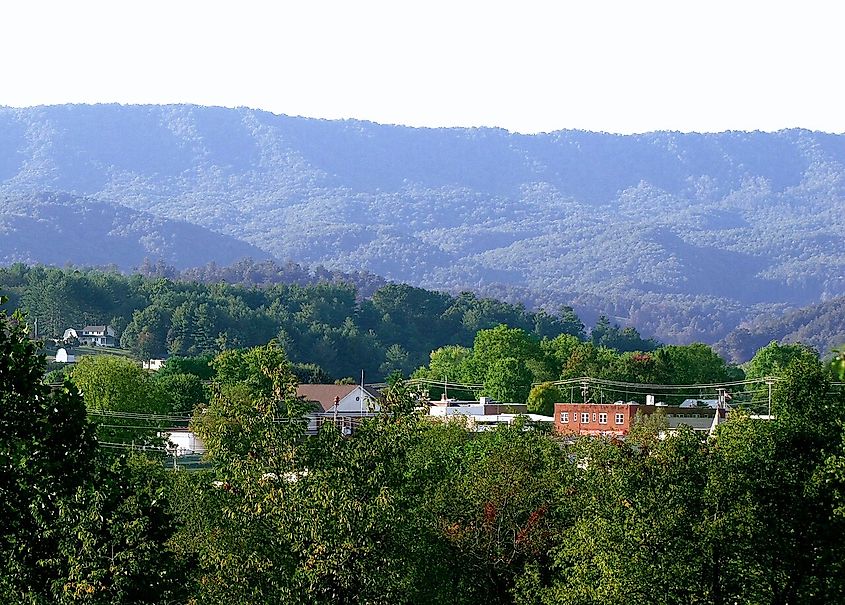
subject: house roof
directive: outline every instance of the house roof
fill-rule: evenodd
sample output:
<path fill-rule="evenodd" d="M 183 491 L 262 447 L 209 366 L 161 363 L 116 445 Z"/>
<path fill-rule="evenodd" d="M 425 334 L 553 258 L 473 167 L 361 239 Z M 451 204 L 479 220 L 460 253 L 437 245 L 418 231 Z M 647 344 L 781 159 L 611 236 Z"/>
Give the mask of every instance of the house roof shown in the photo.
<path fill-rule="evenodd" d="M 306 401 L 315 402 L 322 408 L 322 411 L 329 411 L 335 404 L 335 399 L 341 400 L 355 390 L 360 385 L 315 384 L 300 384 L 297 388 L 297 396 L 303 397 Z M 371 398 L 378 398 L 378 393 L 375 389 L 365 386 L 364 390 Z"/>
<path fill-rule="evenodd" d="M 91 325 L 83 327 L 83 332 L 105 332 L 107 328 L 107 326 L 103 325 Z"/>

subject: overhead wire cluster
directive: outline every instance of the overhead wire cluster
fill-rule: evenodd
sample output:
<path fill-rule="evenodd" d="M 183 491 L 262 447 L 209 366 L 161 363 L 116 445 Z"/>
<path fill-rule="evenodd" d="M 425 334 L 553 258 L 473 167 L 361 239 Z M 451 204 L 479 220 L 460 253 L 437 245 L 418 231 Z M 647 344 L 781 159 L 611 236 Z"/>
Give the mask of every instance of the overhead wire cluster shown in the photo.
<path fill-rule="evenodd" d="M 721 401 L 730 409 L 744 409 L 753 413 L 766 413 L 770 411 L 773 385 L 780 380 L 776 377 L 765 377 L 754 379 L 716 383 L 679 385 L 675 384 L 657 384 L 628 382 L 583 376 L 576 378 L 539 383 L 531 385 L 547 384 L 557 387 L 567 395 L 570 403 L 645 403 L 653 398 L 653 402 L 666 402 L 676 405 L 686 400 L 707 401 Z M 460 383 L 423 378 L 406 381 L 409 386 L 418 386 L 424 388 L 436 387 L 459 392 L 476 393 L 484 387 L 480 384 Z"/>
<path fill-rule="evenodd" d="M 109 410 L 89 410 L 88 414 L 94 421 L 97 427 L 117 431 L 121 430 L 138 431 L 138 442 L 98 440 L 98 446 L 108 449 L 173 453 L 176 448 L 155 443 L 151 444 L 146 442 L 152 432 L 158 433 L 186 429 L 194 417 L 181 414 L 160 414 L 137 412 L 128 412 Z M 257 417 L 253 420 L 268 420 L 276 424 L 306 424 L 310 421 L 306 418 L 295 418 L 283 416 L 275 416 L 271 418 Z M 198 451 L 193 452 L 201 454 L 204 450 Z"/>

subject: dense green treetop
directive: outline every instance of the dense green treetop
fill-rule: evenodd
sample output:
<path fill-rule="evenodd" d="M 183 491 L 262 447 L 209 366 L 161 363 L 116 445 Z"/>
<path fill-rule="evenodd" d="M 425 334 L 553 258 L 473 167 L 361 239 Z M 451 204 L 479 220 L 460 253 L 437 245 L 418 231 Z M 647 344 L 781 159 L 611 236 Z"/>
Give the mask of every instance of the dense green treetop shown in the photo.
<path fill-rule="evenodd" d="M 162 428 L 171 428 L 165 423 L 124 416 L 128 414 L 167 414 L 171 412 L 170 394 L 158 387 L 149 374 L 137 362 L 121 357 L 105 355 L 101 356 L 85 356 L 74 366 L 71 376 L 72 381 L 82 394 L 89 413 L 97 423 L 99 438 L 106 443 L 162 445 L 157 433 Z"/>
<path fill-rule="evenodd" d="M 334 379 L 359 375 L 362 368 L 370 379 L 380 379 L 397 370 L 407 374 L 428 361 L 431 351 L 446 345 L 471 346 L 479 332 L 503 324 L 523 335 L 535 350 L 539 338 L 553 338 L 572 332 L 583 335 L 583 326 L 571 309 L 564 309 L 559 316 L 529 311 L 523 306 L 478 297 L 468 293 L 452 296 L 399 284 L 384 285 L 365 298 L 349 283 L 327 281 L 308 285 L 271 284 L 261 287 L 221 283 L 207 284 L 93 270 L 75 270 L 17 265 L 0 271 L 0 287 L 7 288 L 37 322 L 40 336 L 62 336 L 66 328 L 106 323 L 116 328 L 121 344 L 139 359 L 162 357 L 210 357 L 223 350 L 263 345 L 275 337 L 293 363 L 313 363 Z M 491 347 L 523 346 L 501 334 L 489 342 Z M 193 373 L 206 380 L 210 374 L 200 368 L 184 368 L 180 373 Z M 483 382 L 484 368 L 471 371 Z M 172 361 L 166 371 L 174 371 L 180 361 Z"/>
<path fill-rule="evenodd" d="M 527 398 L 527 408 L 529 413 L 551 416 L 554 414 L 554 404 L 560 402 L 564 401 L 563 395 L 559 388 L 551 383 L 547 382 L 534 386 L 531 390 Z"/>
<path fill-rule="evenodd" d="M 772 341 L 767 345 L 759 349 L 751 360 L 743 366 L 747 378 L 777 377 L 784 373 L 793 360 L 802 359 L 812 361 L 818 357 L 817 353 L 805 345 L 797 344 L 781 344 L 776 341 Z"/>
<path fill-rule="evenodd" d="M 157 604 L 186 598 L 182 576 L 183 568 L 165 545 L 173 533 L 172 518 L 168 511 L 165 471 L 159 461 L 126 455 L 105 456 L 95 435 L 94 427 L 86 417 L 86 404 L 73 382 L 49 386 L 40 379 L 46 365 L 35 343 L 27 338 L 24 317 L 10 318 L 0 310 L 0 537 L 0 587 L 4 601 L 13 605 L 81 604 L 114 605 L 129 603 Z M 94 381 L 84 382 L 101 406 L 117 404 L 107 396 L 127 386 L 127 394 L 139 395 L 117 372 L 110 372 L 116 390 L 97 390 Z"/>

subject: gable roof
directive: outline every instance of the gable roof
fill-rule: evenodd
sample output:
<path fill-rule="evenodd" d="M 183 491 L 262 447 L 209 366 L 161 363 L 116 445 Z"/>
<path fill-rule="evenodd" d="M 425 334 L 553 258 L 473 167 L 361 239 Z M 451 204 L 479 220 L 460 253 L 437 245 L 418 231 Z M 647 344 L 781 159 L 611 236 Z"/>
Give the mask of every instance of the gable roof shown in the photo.
<path fill-rule="evenodd" d="M 319 411 L 327 411 L 333 407 L 335 403 L 335 399 L 341 400 L 358 386 L 356 385 L 313 384 L 302 384 L 297 387 L 297 395 L 305 398 L 306 401 L 313 402 L 319 405 Z"/>
<path fill-rule="evenodd" d="M 300 384 L 297 388 L 297 396 L 303 397 L 306 401 L 313 402 L 319 405 L 321 411 L 325 412 L 330 410 L 335 404 L 335 399 L 341 400 L 359 387 L 359 385 L 313 384 Z M 370 387 L 365 386 L 364 389 L 367 395 L 375 399 L 378 397 L 378 392 Z"/>

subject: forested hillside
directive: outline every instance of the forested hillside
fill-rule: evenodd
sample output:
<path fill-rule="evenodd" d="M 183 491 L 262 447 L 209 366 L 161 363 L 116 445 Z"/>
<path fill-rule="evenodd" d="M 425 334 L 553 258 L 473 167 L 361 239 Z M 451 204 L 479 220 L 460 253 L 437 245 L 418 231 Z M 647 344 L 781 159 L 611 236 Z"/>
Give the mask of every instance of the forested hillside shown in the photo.
<path fill-rule="evenodd" d="M 137 267 L 144 258 L 155 258 L 174 266 L 184 268 L 212 263 L 229 264 L 246 257 L 261 259 L 269 257 L 267 253 L 243 241 L 186 222 L 158 217 L 113 203 L 101 202 L 60 193 L 0 194 L 0 264 L 19 262 L 39 262 L 61 266 L 68 263 L 91 266 L 113 265 L 125 270 Z"/>
<path fill-rule="evenodd" d="M 841 347 L 845 341 L 845 297 L 839 297 L 822 303 L 772 317 L 765 317 L 738 328 L 730 333 L 715 345 L 717 350 L 729 360 L 740 361 L 749 360 L 756 350 L 774 340 L 789 343 L 803 343 L 816 349 L 821 355 L 826 356 L 835 348 Z"/>
<path fill-rule="evenodd" d="M 530 305 L 573 305 L 590 324 L 601 312 L 667 342 L 715 341 L 755 315 L 813 303 L 845 293 L 843 247 L 845 216 L 841 211 L 845 169 L 845 136 L 803 131 L 703 134 L 661 132 L 629 136 L 573 131 L 525 136 L 495 129 L 418 129 L 353 121 L 331 121 L 286 117 L 253 110 L 176 106 L 65 106 L 0 110 L 0 192 L 67 191 L 164 217 L 183 220 L 247 242 L 277 258 L 348 271 L 365 271 L 422 286 L 453 291 L 467 289 Z M 113 258 L 118 266 L 137 265 L 142 259 Z M 4 238 L 0 256 L 11 257 Z"/>
<path fill-rule="evenodd" d="M 110 272 L 34 267 L 17 264 L 0 271 L 0 292 L 10 297 L 10 305 L 28 311 L 30 326 L 38 319 L 40 337 L 60 337 L 68 327 L 108 324 L 115 328 L 121 344 L 139 359 L 172 355 L 191 356 L 211 354 L 227 349 L 262 345 L 275 338 L 294 362 L 316 364 L 333 378 L 356 377 L 365 369 L 369 380 L 380 379 L 396 369 L 406 374 L 429 362 L 431 351 L 445 345 L 472 345 L 477 331 L 503 324 L 522 329 L 537 339 L 568 333 L 584 336 L 584 326 L 570 308 L 555 314 L 529 312 L 524 307 L 481 298 L 467 292 L 457 297 L 398 284 L 384 285 L 363 299 L 354 285 L 345 282 L 277 283 L 261 287 L 220 283 L 208 284 Z M 641 339 L 635 331 L 603 324 L 601 344 L 627 350 L 652 348 L 655 344 Z"/>

